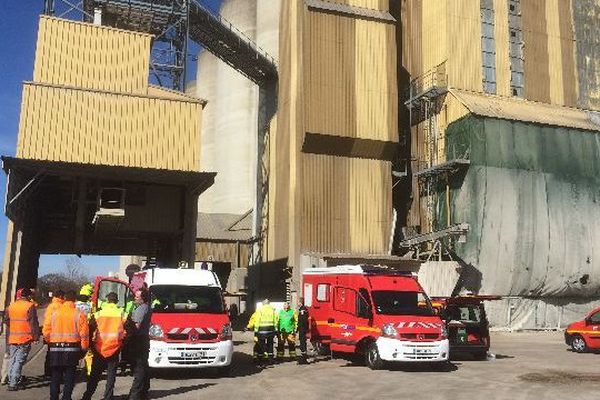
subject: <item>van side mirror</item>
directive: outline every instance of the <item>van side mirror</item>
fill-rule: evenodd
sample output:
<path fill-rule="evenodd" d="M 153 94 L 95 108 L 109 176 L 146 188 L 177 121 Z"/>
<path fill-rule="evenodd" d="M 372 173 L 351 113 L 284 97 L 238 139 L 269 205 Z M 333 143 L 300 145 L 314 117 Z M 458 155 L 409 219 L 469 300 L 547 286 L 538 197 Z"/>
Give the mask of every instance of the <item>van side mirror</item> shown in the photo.
<path fill-rule="evenodd" d="M 448 318 L 448 314 L 445 308 L 444 309 L 440 309 L 438 310 L 438 314 L 442 320 L 446 321 L 450 318 Z"/>

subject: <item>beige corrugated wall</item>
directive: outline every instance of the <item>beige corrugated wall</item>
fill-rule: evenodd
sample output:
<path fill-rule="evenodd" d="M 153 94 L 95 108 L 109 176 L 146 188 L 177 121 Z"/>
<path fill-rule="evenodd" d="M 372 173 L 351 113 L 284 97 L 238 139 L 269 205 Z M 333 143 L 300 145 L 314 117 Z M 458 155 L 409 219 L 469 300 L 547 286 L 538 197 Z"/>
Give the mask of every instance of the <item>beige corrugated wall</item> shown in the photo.
<path fill-rule="evenodd" d="M 301 247 L 304 251 L 325 252 L 345 252 L 379 254 L 386 252 L 389 239 L 391 222 L 391 165 L 387 162 L 320 155 L 304 154 L 303 159 L 303 190 L 300 195 L 304 198 L 301 221 L 302 241 Z"/>
<path fill-rule="evenodd" d="M 481 21 L 479 1 L 467 0 L 448 0 L 446 19 L 447 51 L 447 61 L 448 80 L 449 86 L 478 91 L 482 91 L 482 61 L 481 38 Z"/>
<path fill-rule="evenodd" d="M 305 76 L 305 128 L 307 132 L 328 134 L 338 136 L 353 137 L 396 142 L 398 137 L 396 57 L 395 46 L 391 49 L 390 45 L 395 43 L 395 28 L 393 24 L 380 23 L 354 18 L 318 12 L 308 12 L 304 31 L 306 47 L 311 50 L 306 53 L 304 63 L 308 72 Z"/>
<path fill-rule="evenodd" d="M 440 1 L 424 0 L 420 5 L 420 17 L 422 18 L 417 25 L 421 29 L 414 32 L 418 35 L 416 40 L 422 41 L 419 54 L 413 56 L 417 57 L 421 60 L 418 64 L 421 69 L 412 73 L 415 77 L 423 74 L 444 61 L 448 58 L 447 16 L 447 12 L 448 6 L 446 1 Z"/>
<path fill-rule="evenodd" d="M 156 98 L 106 92 L 93 91 L 31 83 L 26 83 L 24 87 L 17 150 L 17 157 L 45 160 L 138 167 L 158 168 L 190 171 L 199 170 L 199 139 L 201 107 L 200 102 L 165 100 Z"/>
<path fill-rule="evenodd" d="M 148 68 L 151 36 L 144 34 L 43 16 L 40 20 L 33 82 L 25 83 L 20 118 L 17 156 L 32 159 L 134 167 L 197 171 L 200 166 L 200 134 L 202 102 L 187 96 L 148 85 Z"/>
<path fill-rule="evenodd" d="M 238 267 L 248 267 L 250 245 L 246 244 L 240 244 L 239 248 L 240 252 L 240 266 L 237 265 L 238 259 L 238 247 L 237 243 L 225 243 L 203 242 L 196 242 L 196 260 L 214 260 L 220 262 L 229 262 L 233 268 Z"/>
<path fill-rule="evenodd" d="M 279 73 L 278 94 L 277 130 L 270 135 L 269 184 L 269 206 L 267 260 L 275 260 L 289 257 L 290 239 L 290 221 L 294 204 L 294 197 L 290 185 L 292 170 L 292 154 L 297 155 L 297 150 L 291 151 L 292 144 L 297 142 L 297 130 L 295 123 L 299 105 L 297 98 L 298 94 L 297 82 L 301 49 L 300 21 L 302 6 L 301 2 L 283 2 L 281 10 L 279 38 L 279 62 L 278 69 Z M 296 150 L 300 146 L 296 143 Z"/>
<path fill-rule="evenodd" d="M 495 17 L 494 24 L 494 33 L 496 49 L 496 82 L 497 94 L 501 96 L 511 96 L 510 82 L 511 78 L 509 50 L 509 38 L 508 9 L 508 0 L 494 0 L 493 4 Z"/>
<path fill-rule="evenodd" d="M 301 153 L 302 143 L 305 131 L 340 136 L 397 141 L 397 92 L 395 26 L 387 23 L 308 10 L 301 1 L 283 3 L 280 29 L 279 98 L 277 131 L 270 144 L 278 150 L 271 152 L 269 259 L 285 255 L 290 265 L 298 266 L 301 252 L 346 252 L 379 254 L 387 252 L 391 230 L 391 163 L 386 161 Z M 350 4 L 371 8 L 387 9 L 387 2 L 356 2 Z"/>
<path fill-rule="evenodd" d="M 33 77 L 34 82 L 56 84 L 93 89 L 140 94 L 146 94 L 148 85 L 151 35 L 127 31 L 45 16 L 41 16 L 39 26 Z"/>
<path fill-rule="evenodd" d="M 343 4 L 358 7 L 366 8 L 376 10 L 382 10 L 386 11 L 389 10 L 389 0 L 327 0 L 333 3 Z"/>

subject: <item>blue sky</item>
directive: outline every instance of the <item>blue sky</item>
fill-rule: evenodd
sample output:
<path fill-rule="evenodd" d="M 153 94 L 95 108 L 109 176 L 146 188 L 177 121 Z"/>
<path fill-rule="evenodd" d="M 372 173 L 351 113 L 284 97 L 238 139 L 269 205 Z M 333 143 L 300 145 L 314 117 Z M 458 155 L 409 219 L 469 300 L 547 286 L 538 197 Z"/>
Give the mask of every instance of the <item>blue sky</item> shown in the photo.
<path fill-rule="evenodd" d="M 17 136 L 22 87 L 22 81 L 32 80 L 34 55 L 37 33 L 37 26 L 38 16 L 43 11 L 44 0 L 2 0 L 2 10 L 0 17 L 0 31 L 2 35 L 0 42 L 0 119 L 0 154 L 14 156 Z M 104 274 L 108 271 L 118 269 L 118 257 L 83 257 L 82 261 L 89 269 L 91 275 Z M 40 275 L 50 272 L 61 270 L 64 266 L 65 260 L 69 256 L 43 256 L 40 261 Z M 0 217 L 0 250 L 3 254 L 6 241 L 6 231 L 7 219 L 3 213 Z M 0 194 L 3 199 L 5 195 L 6 177 L 4 172 L 0 171 Z M 223 0 L 202 0 L 201 2 L 216 10 Z M 191 66 L 188 70 L 188 80 L 194 79 L 195 68 Z M 190 53 L 196 53 L 200 50 L 198 46 L 190 45 Z M 194 61 L 190 59 L 190 66 Z"/>

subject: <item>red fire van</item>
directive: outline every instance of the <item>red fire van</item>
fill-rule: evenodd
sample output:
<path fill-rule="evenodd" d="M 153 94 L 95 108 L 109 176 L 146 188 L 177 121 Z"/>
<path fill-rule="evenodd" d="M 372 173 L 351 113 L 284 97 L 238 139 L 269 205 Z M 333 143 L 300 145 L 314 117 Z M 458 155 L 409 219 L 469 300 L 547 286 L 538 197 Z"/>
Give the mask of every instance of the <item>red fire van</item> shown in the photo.
<path fill-rule="evenodd" d="M 582 353 L 589 351 L 600 351 L 600 308 L 597 308 L 592 311 L 582 320 L 571 323 L 565 331 L 565 343 L 571 347 L 573 351 Z"/>
<path fill-rule="evenodd" d="M 135 273 L 130 284 L 114 278 L 97 278 L 93 302 L 98 307 L 98 300 L 103 299 L 109 291 L 117 293 L 120 307 L 125 307 L 128 298 L 132 297 L 130 293 L 145 284 L 150 289 L 152 313 L 151 317 L 149 365 L 152 368 L 216 368 L 223 374 L 227 374 L 232 360 L 233 346 L 231 324 L 224 304 L 221 286 L 217 276 L 212 271 L 195 269 L 155 268 Z"/>
<path fill-rule="evenodd" d="M 303 274 L 303 294 L 312 319 L 311 328 L 311 340 L 317 348 L 327 348 L 333 351 L 347 353 L 357 353 L 363 355 L 367 366 L 373 369 L 381 368 L 385 362 L 447 362 L 449 354 L 449 346 L 446 327 L 432 306 L 428 297 L 412 273 L 394 270 L 383 266 L 359 265 L 341 265 L 333 267 L 308 269 Z"/>

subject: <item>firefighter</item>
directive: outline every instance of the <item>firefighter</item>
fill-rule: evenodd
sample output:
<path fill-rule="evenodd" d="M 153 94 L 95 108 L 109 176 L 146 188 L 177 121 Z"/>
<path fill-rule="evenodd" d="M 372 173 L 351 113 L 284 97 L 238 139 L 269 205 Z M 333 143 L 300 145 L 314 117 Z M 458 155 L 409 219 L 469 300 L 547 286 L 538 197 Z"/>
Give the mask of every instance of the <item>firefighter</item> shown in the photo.
<path fill-rule="evenodd" d="M 309 331 L 310 324 L 309 323 L 309 313 L 307 308 L 304 303 L 304 298 L 300 296 L 299 301 L 299 306 L 297 314 L 297 329 L 299 341 L 300 355 L 298 359 L 298 364 L 307 364 L 307 334 Z"/>
<path fill-rule="evenodd" d="M 93 361 L 90 376 L 88 380 L 86 390 L 83 396 L 83 400 L 90 400 L 95 392 L 99 381 L 103 372 L 106 368 L 107 375 L 106 387 L 104 393 L 103 400 L 112 400 L 119 358 L 119 352 L 122 346 L 125 333 L 124 325 L 126 318 L 123 311 L 117 306 L 118 298 L 117 293 L 111 292 L 106 296 L 106 300 L 102 309 L 94 314 L 90 321 L 90 332 L 93 339 L 93 345 L 91 346 L 93 354 Z"/>
<path fill-rule="evenodd" d="M 89 283 L 85 283 L 81 288 L 75 304 L 76 308 L 83 313 L 88 317 L 91 312 L 91 297 L 93 293 L 93 286 Z"/>
<path fill-rule="evenodd" d="M 283 309 L 279 312 L 277 326 L 278 335 L 277 358 L 284 358 L 285 345 L 287 342 L 288 346 L 289 358 L 296 358 L 295 341 L 295 333 L 297 329 L 297 315 L 294 310 L 290 308 L 289 304 L 286 301 L 283 305 Z"/>
<path fill-rule="evenodd" d="M 258 360 L 260 348 L 257 334 L 255 331 L 253 339 L 254 343 L 253 348 L 253 359 L 254 361 Z M 262 308 L 262 303 L 260 303 L 257 310 L 252 314 L 247 325 L 245 330 L 254 330 L 258 308 L 259 310 L 261 306 Z"/>
<path fill-rule="evenodd" d="M 62 400 L 70 400 L 75 383 L 76 368 L 79 362 L 89 347 L 89 331 L 87 319 L 75 306 L 75 292 L 69 290 L 65 295 L 64 303 L 45 321 L 43 328 L 43 335 L 49 347 L 51 375 L 50 392 L 50 400 L 58 400 L 61 381 L 64 383 Z"/>
<path fill-rule="evenodd" d="M 58 289 L 52 293 L 52 298 L 51 302 L 46 309 L 44 320 L 44 324 L 46 323 L 46 319 L 50 318 L 55 311 L 60 308 L 64 301 L 64 290 Z M 49 360 L 50 352 L 47 350 L 46 354 L 44 366 L 44 376 L 50 377 L 50 367 Z"/>
<path fill-rule="evenodd" d="M 94 289 L 91 283 L 85 283 L 80 289 L 79 294 L 75 303 L 75 307 L 86 316 L 87 319 L 89 320 L 91 316 L 91 308 L 92 310 L 91 298 Z M 92 364 L 93 360 L 93 356 L 92 352 L 88 350 L 83 360 L 84 367 L 87 375 L 89 376 L 91 372 Z M 101 304 L 100 300 L 98 303 Z"/>
<path fill-rule="evenodd" d="M 277 314 L 274 308 L 270 304 L 269 299 L 264 299 L 262 305 L 256 312 L 256 317 L 254 325 L 254 329 L 255 333 L 258 337 L 260 351 L 260 355 L 263 359 L 268 360 L 273 359 L 273 344 L 277 326 Z"/>
<path fill-rule="evenodd" d="M 8 375 L 8 390 L 13 391 L 25 388 L 21 380 L 21 374 L 23 366 L 31 349 L 31 343 L 39 340 L 39 325 L 37 317 L 36 307 L 30 298 L 31 294 L 31 290 L 27 288 L 17 290 L 17 296 L 15 301 L 8 307 L 5 319 L 5 323 L 7 326 L 7 338 L 6 340 L 9 354 Z"/>

